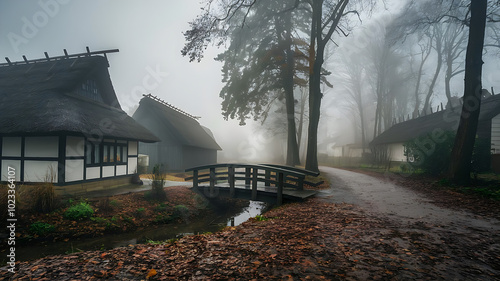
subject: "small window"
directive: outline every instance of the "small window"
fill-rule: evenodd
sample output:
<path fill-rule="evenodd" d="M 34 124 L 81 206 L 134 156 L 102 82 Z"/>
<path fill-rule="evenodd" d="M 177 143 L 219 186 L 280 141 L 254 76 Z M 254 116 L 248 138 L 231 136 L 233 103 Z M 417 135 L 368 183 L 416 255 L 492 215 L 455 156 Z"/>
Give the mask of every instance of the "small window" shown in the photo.
<path fill-rule="evenodd" d="M 109 162 L 109 145 L 103 145 L 103 163 L 105 163 Z"/>
<path fill-rule="evenodd" d="M 99 144 L 95 144 L 91 142 L 88 142 L 87 145 L 86 149 L 85 162 L 88 165 L 92 165 L 99 164 L 100 162 L 100 146 Z"/>
<path fill-rule="evenodd" d="M 123 158 L 122 162 L 126 163 L 128 161 L 127 146 L 122 146 L 123 150 Z"/>
<path fill-rule="evenodd" d="M 110 145 L 109 148 L 110 148 L 109 157 L 109 162 L 115 162 L 115 147 L 114 145 Z"/>

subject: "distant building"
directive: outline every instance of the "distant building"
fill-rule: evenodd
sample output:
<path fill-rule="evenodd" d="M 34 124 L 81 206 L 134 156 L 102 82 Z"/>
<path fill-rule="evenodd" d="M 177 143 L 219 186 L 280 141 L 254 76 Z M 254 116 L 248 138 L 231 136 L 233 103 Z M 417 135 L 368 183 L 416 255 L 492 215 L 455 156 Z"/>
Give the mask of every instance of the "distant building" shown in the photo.
<path fill-rule="evenodd" d="M 210 130 L 200 125 L 196 118 L 151 95 L 146 95 L 140 102 L 139 106 L 133 115 L 133 118 L 160 138 L 162 142 L 154 143 L 140 143 L 139 147 L 142 153 L 149 155 L 149 172 L 157 164 L 165 164 L 168 171 L 183 171 L 187 168 L 207 164 L 217 163 L 217 151 L 221 149 Z"/>
<path fill-rule="evenodd" d="M 459 123 L 459 117 L 461 110 L 461 105 L 452 110 L 449 106 L 447 109 L 399 123 L 394 125 L 375 138 L 370 144 L 373 147 L 386 147 L 391 161 L 406 161 L 403 144 L 408 141 L 424 135 L 430 133 L 438 134 L 445 131 L 456 131 Z M 500 95 L 488 95 L 482 100 L 477 133 L 478 138 L 485 139 L 490 143 L 491 151 L 491 166 L 494 171 L 500 172 Z"/>
<path fill-rule="evenodd" d="M 56 183 L 58 192 L 65 194 L 73 194 L 94 189 L 129 183 L 137 168 L 138 142 L 154 142 L 159 140 L 156 136 L 136 122 L 121 109 L 112 85 L 108 70 L 108 60 L 103 56 L 92 56 L 88 53 L 13 63 L 9 62 L 0 65 L 0 167 L 2 181 L 6 181 L 9 167 L 15 168 L 15 182 L 42 182 L 48 179 Z"/>

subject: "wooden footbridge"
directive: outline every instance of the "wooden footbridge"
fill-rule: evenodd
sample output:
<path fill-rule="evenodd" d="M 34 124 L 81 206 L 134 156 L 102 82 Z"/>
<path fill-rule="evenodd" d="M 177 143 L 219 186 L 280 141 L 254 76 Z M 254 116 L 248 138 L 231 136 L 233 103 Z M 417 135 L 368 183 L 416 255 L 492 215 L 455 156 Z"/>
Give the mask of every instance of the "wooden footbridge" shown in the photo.
<path fill-rule="evenodd" d="M 193 176 L 187 178 L 184 180 L 192 180 L 194 189 L 210 198 L 223 197 L 239 198 L 269 202 L 271 198 L 277 205 L 281 205 L 284 199 L 291 200 L 303 200 L 315 195 L 316 191 L 303 189 L 304 184 L 317 185 L 305 180 L 306 175 L 314 176 L 318 176 L 319 172 L 314 172 L 303 169 L 288 166 L 271 164 L 242 164 L 226 163 L 224 164 L 217 164 L 200 166 L 186 169 L 186 172 L 193 172 Z"/>

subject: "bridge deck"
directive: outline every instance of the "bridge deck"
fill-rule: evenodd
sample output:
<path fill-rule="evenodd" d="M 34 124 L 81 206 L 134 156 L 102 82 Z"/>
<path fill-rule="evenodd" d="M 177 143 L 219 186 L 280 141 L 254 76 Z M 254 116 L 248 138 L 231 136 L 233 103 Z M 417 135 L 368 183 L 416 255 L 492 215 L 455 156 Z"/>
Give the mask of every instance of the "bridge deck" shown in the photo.
<path fill-rule="evenodd" d="M 243 183 L 236 183 L 234 187 L 234 193 L 231 197 L 230 190 L 230 183 L 217 183 L 211 195 L 210 192 L 210 185 L 199 185 L 198 188 L 194 187 L 192 188 L 204 193 L 205 196 L 210 198 L 217 197 L 230 197 L 243 199 L 264 201 L 270 203 L 275 203 L 278 190 L 278 187 L 268 186 L 261 184 L 257 184 L 257 193 L 256 197 L 252 198 L 252 185 L 246 185 Z M 316 195 L 318 191 L 310 190 L 300 190 L 289 188 L 283 188 L 283 199 L 289 201 L 302 201 L 307 199 Z"/>

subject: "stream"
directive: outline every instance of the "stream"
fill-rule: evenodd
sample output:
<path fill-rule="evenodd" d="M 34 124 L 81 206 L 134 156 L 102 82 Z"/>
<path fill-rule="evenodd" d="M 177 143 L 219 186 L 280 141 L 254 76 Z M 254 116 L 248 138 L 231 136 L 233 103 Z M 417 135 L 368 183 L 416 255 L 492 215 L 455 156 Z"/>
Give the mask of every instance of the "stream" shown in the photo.
<path fill-rule="evenodd" d="M 208 219 L 193 219 L 187 223 L 184 222 L 175 224 L 157 225 L 151 226 L 147 228 L 139 229 L 133 232 L 113 234 L 108 234 L 99 237 L 87 238 L 72 240 L 66 242 L 62 241 L 53 242 L 46 244 L 35 244 L 16 247 L 16 259 L 20 261 L 32 260 L 51 255 L 67 254 L 72 252 L 98 250 L 105 250 L 130 245 L 147 243 L 149 241 L 163 241 L 181 237 L 187 235 L 199 234 L 209 232 L 215 232 L 220 230 L 225 226 L 236 226 L 268 210 L 270 206 L 266 203 L 255 201 L 250 201 L 248 206 L 240 209 L 235 216 L 221 210 L 214 209 L 215 217 Z"/>

